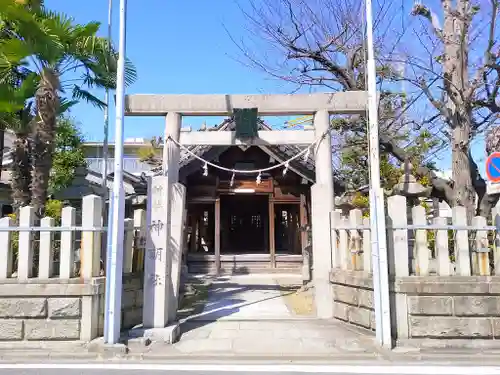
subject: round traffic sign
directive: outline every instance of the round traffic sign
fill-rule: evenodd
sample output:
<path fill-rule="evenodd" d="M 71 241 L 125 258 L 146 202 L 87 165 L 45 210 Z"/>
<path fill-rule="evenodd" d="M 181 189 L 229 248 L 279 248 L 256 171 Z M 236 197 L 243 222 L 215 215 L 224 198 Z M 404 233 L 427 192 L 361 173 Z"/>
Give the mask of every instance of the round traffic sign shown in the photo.
<path fill-rule="evenodd" d="M 489 181 L 494 182 L 500 182 L 500 152 L 495 152 L 491 154 L 490 154 L 486 160 L 486 174 Z"/>

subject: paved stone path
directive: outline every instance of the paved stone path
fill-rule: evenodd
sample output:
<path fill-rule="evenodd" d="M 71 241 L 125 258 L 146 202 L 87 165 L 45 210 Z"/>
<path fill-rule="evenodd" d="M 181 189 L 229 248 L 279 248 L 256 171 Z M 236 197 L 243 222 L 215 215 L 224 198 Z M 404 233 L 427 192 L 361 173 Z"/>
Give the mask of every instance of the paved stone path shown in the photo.
<path fill-rule="evenodd" d="M 287 307 L 282 294 L 293 293 L 301 281 L 297 277 L 269 276 L 257 275 L 259 276 L 238 276 L 214 280 L 208 291 L 208 298 L 202 312 L 181 324 L 182 335 L 179 342 L 171 346 L 151 346 L 150 353 L 179 355 L 256 356 L 294 355 L 301 356 L 343 354 L 377 356 L 377 352 L 373 343 L 373 337 L 356 329 L 335 321 L 327 322 L 312 318 L 306 319 L 297 318 Z M 294 290 L 283 285 L 296 285 Z"/>
<path fill-rule="evenodd" d="M 241 276 L 225 277 L 213 280 L 208 293 L 208 299 L 201 314 L 190 321 L 252 320 L 273 319 L 288 319 L 292 318 L 292 314 L 288 309 L 282 297 L 282 293 L 290 292 L 290 288 L 281 287 L 273 276 L 262 276 Z M 295 285 L 301 281 L 296 276 L 283 276 L 281 282 L 290 285 Z"/>

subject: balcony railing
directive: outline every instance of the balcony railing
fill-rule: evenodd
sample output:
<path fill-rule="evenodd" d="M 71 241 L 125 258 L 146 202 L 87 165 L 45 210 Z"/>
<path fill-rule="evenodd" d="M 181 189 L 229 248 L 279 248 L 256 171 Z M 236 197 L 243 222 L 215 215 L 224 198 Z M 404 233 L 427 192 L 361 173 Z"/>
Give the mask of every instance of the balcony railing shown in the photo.
<path fill-rule="evenodd" d="M 147 164 L 141 161 L 137 158 L 125 158 L 123 161 L 123 167 L 124 171 L 134 174 L 150 171 L 151 167 Z M 104 160 L 103 158 L 86 158 L 88 169 L 96 172 L 101 173 L 102 171 Z M 114 158 L 109 158 L 107 167 L 108 169 L 108 173 L 112 173 L 114 170 Z"/>

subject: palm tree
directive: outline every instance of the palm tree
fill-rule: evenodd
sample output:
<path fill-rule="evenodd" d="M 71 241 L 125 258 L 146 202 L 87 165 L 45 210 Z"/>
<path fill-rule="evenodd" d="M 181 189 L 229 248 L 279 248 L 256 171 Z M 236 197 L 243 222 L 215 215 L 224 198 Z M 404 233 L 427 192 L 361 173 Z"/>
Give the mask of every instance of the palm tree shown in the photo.
<path fill-rule="evenodd" d="M 77 101 L 84 100 L 101 108 L 105 108 L 105 103 L 88 90 L 99 88 L 116 88 L 116 71 L 118 55 L 115 50 L 109 48 L 107 39 L 96 36 L 100 23 L 92 22 L 83 25 L 75 24 L 73 19 L 63 14 L 48 11 L 43 8 L 31 12 L 22 7 L 7 0 L 0 0 L 0 19 L 15 18 L 16 37 L 4 41 L 0 45 L 0 78 L 2 68 L 14 66 L 22 71 L 27 87 L 36 87 L 33 100 L 35 112 L 31 137 L 33 154 L 32 158 L 33 166 L 31 186 L 31 202 L 38 214 L 42 215 L 47 197 L 48 183 L 52 161 L 57 118 L 58 114 L 62 112 Z M 137 75 L 134 66 L 127 61 L 125 75 L 126 85 L 135 81 Z M 28 90 L 24 90 L 28 102 L 33 96 L 28 95 Z M 71 100 L 65 100 L 69 91 Z"/>
<path fill-rule="evenodd" d="M 12 161 L 11 176 L 11 184 L 13 205 L 16 210 L 25 205 L 29 204 L 31 196 L 30 190 L 32 166 L 30 149 L 31 149 L 30 133 L 33 116 L 31 112 L 32 103 L 26 103 L 26 98 L 34 95 L 36 86 L 33 77 L 24 76 L 16 67 L 4 70 L 0 76 L 0 139 L 1 143 L 0 153 L 1 157 L 0 162 L 0 166 L 3 167 L 3 158 L 5 129 L 10 129 L 15 133 L 15 137 L 12 149 L 10 153 Z"/>
<path fill-rule="evenodd" d="M 29 133 L 28 128 L 28 123 L 26 123 L 26 111 L 22 110 L 24 106 L 24 102 L 22 101 L 13 106 L 11 101 L 8 109 L 6 105 L 10 103 L 4 103 L 3 108 L 0 108 L 0 178 L 2 172 L 3 160 L 5 145 L 5 130 L 8 128 L 15 131 L 15 133 L 20 135 L 20 139 L 16 139 L 14 143 L 15 155 L 24 154 L 24 152 L 19 153 L 18 146 L 27 145 L 26 139 Z M 13 67 L 11 73 L 4 76 L 0 83 L 4 87 L 8 89 L 19 88 L 22 72 L 18 71 L 16 67 Z M 0 26 L 0 40 L 6 40 L 15 37 L 15 25 L 6 18 Z M 17 4 L 24 6 L 27 10 L 32 11 L 40 9 L 43 5 L 43 0 L 16 0 Z M 19 202 L 21 205 L 29 203 L 29 183 L 25 191 L 19 191 L 15 192 L 14 203 Z M 25 164 L 30 159 L 22 157 L 26 160 L 20 164 L 25 166 L 23 174 L 24 176 L 23 181 L 32 180 L 27 175 L 26 171 L 30 171 L 31 163 Z M 16 110 L 16 116 L 10 115 L 12 110 Z M 16 199 L 22 196 L 28 199 L 22 199 L 22 202 Z M 20 179 L 15 181 L 20 183 Z M 25 156 L 29 156 L 28 152 Z M 21 126 L 24 129 L 21 131 Z"/>
<path fill-rule="evenodd" d="M 11 153 L 12 162 L 11 175 L 11 182 L 13 205 L 15 212 L 21 207 L 29 204 L 31 196 L 30 192 L 32 167 L 30 131 L 31 127 L 30 125 L 33 117 L 31 113 L 31 105 L 29 105 L 18 112 L 18 116 L 10 122 L 9 127 L 15 132 L 15 137 Z"/>
<path fill-rule="evenodd" d="M 0 113 L 0 120 L 2 132 L 1 138 L 3 137 L 4 129 L 9 129 L 13 131 L 15 136 L 10 154 L 12 162 L 11 173 L 11 183 L 13 206 L 16 211 L 21 207 L 30 203 L 31 193 L 30 195 L 31 175 L 32 167 L 30 149 L 30 124 L 33 116 L 30 112 L 31 106 L 27 107 L 14 113 L 10 113 L 6 112 Z"/>

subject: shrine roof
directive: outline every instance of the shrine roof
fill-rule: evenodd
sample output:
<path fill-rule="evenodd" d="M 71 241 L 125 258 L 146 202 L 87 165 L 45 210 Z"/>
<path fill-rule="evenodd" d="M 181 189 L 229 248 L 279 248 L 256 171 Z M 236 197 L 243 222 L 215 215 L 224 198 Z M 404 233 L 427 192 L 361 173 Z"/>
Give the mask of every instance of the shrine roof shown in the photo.
<path fill-rule="evenodd" d="M 284 162 L 299 153 L 306 147 L 294 145 L 268 145 L 261 148 L 266 152 L 266 148 L 269 154 L 275 154 L 270 156 L 275 158 L 277 162 Z M 291 169 L 295 169 L 301 175 L 311 182 L 315 182 L 315 164 L 311 153 L 307 160 L 302 157 L 290 162 Z M 230 146 L 193 145 L 188 147 L 189 151 L 206 160 L 210 160 L 216 157 Z M 181 150 L 180 163 L 180 174 L 190 174 L 186 171 L 192 168 L 186 168 L 195 162 L 200 163 L 195 157 L 191 155 L 185 150 Z M 202 131 L 231 131 L 235 130 L 235 123 L 233 119 L 227 119 L 217 126 Z M 273 129 L 260 119 L 258 121 L 258 130 L 265 131 L 270 131 Z"/>

